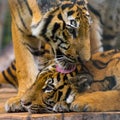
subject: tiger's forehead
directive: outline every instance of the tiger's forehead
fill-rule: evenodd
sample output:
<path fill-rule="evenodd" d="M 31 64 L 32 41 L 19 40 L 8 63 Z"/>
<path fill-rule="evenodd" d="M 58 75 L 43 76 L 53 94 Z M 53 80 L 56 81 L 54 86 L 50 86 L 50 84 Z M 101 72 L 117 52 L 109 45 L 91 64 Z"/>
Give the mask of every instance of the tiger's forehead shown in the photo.
<path fill-rule="evenodd" d="M 61 12 L 63 12 L 67 17 L 71 16 L 76 17 L 78 17 L 80 13 L 83 14 L 87 15 L 88 17 L 89 15 L 89 13 L 87 8 L 87 4 L 83 1 L 79 0 L 81 1 L 79 1 L 75 3 L 70 1 L 66 1 L 61 4 Z"/>
<path fill-rule="evenodd" d="M 73 3 L 75 2 L 67 1 L 63 2 L 60 8 L 61 10 L 60 11 L 65 22 L 65 23 L 69 25 L 70 24 L 71 24 L 75 27 L 79 27 L 79 23 L 81 18 L 81 15 L 85 17 L 84 18 L 88 19 L 88 22 L 90 17 L 87 7 L 87 4 L 83 1 L 80 0 L 80 1 Z"/>

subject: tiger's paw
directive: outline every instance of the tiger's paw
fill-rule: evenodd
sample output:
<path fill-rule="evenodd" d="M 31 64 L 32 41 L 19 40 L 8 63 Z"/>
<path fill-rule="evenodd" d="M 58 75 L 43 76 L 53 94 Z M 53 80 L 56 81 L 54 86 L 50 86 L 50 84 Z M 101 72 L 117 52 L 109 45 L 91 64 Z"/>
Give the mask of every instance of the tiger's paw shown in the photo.
<path fill-rule="evenodd" d="M 87 100 L 87 97 L 83 98 L 85 97 L 81 97 L 81 99 L 76 100 L 72 102 L 70 106 L 70 110 L 76 112 L 94 112 L 101 111 L 101 106 L 100 108 L 99 103 L 97 105 L 97 101 L 92 100 L 94 99 L 90 99 L 88 98 Z"/>
<path fill-rule="evenodd" d="M 78 104 L 74 103 L 70 106 L 70 110 L 76 112 L 88 112 L 93 111 L 90 105 L 86 103 L 82 104 Z"/>
<path fill-rule="evenodd" d="M 69 112 L 69 108 L 67 103 L 64 101 L 60 101 L 62 102 L 58 102 L 54 105 L 53 110 L 55 112 L 61 112 L 59 113 L 65 112 Z"/>
<path fill-rule="evenodd" d="M 5 104 L 5 108 L 6 112 L 25 112 L 26 110 L 27 109 L 23 108 L 20 102 L 20 97 L 13 97 L 9 99 L 8 99 L 6 103 Z"/>

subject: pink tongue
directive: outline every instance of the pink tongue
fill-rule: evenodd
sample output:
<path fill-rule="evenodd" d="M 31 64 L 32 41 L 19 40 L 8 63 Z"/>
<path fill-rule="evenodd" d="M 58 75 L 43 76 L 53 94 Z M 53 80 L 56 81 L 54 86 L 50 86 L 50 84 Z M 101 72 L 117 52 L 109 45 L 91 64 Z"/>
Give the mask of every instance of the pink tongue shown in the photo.
<path fill-rule="evenodd" d="M 68 70 L 65 70 L 60 67 L 57 65 L 56 66 L 56 70 L 61 73 L 69 73 L 74 71 L 76 67 L 75 65 L 72 69 Z"/>

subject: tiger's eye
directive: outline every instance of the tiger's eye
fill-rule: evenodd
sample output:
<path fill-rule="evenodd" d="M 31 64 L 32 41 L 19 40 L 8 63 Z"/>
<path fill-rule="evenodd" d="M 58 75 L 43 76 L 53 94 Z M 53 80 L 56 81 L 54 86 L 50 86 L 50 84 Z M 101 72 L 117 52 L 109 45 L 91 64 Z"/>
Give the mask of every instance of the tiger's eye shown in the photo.
<path fill-rule="evenodd" d="M 77 27 L 77 22 L 75 20 L 71 20 L 70 23 L 72 26 Z"/>

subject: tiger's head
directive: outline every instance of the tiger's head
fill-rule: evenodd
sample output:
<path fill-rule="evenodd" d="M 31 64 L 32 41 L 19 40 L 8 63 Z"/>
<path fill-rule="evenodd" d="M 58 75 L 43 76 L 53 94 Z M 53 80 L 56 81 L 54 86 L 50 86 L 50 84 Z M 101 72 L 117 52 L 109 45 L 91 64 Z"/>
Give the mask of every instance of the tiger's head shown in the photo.
<path fill-rule="evenodd" d="M 86 0 L 64 0 L 66 1 L 62 1 L 60 5 L 44 14 L 41 20 L 37 23 L 31 26 L 32 32 L 32 34 L 38 38 L 39 40 L 43 40 L 50 44 L 52 48 L 55 55 L 55 59 L 57 64 L 57 70 L 64 73 L 68 73 L 74 70 L 76 66 L 77 59 L 78 57 L 81 59 L 86 61 L 90 59 L 91 54 L 90 51 L 90 39 L 89 35 L 90 19 L 89 12 L 88 12 Z"/>
<path fill-rule="evenodd" d="M 74 94 L 70 86 L 66 82 L 68 81 L 66 75 L 61 73 L 57 72 L 55 68 L 53 68 L 51 72 L 41 74 L 41 73 L 39 74 L 37 79 L 35 83 L 28 89 L 21 99 L 21 103 L 24 108 L 27 109 L 28 112 L 33 113 L 44 113 L 53 112 L 54 106 L 57 102 L 65 100 L 66 97 L 66 101 L 71 102 L 71 97 L 73 97 L 74 99 Z M 72 96 L 70 97 L 68 96 Z"/>
<path fill-rule="evenodd" d="M 24 108 L 31 113 L 43 113 L 56 112 L 62 112 L 62 110 L 62 109 L 60 109 L 61 111 L 59 111 L 58 107 L 58 103 L 63 102 L 64 102 L 68 105 L 70 105 L 73 101 L 76 95 L 83 91 L 86 91 L 91 83 L 92 78 L 91 77 L 91 76 L 87 74 L 83 74 L 83 71 L 81 71 L 81 74 L 77 74 L 79 73 L 81 69 L 81 65 L 78 65 L 76 68 L 76 73 L 75 71 L 69 74 L 64 74 L 56 71 L 55 64 L 54 62 L 53 64 L 49 64 L 51 65 L 42 70 L 44 71 L 39 73 L 36 80 L 32 86 L 28 89 L 21 99 L 21 103 Z M 62 106 L 64 107 L 64 105 L 60 105 Z M 69 106 L 68 109 L 70 109 Z"/>

